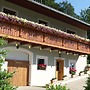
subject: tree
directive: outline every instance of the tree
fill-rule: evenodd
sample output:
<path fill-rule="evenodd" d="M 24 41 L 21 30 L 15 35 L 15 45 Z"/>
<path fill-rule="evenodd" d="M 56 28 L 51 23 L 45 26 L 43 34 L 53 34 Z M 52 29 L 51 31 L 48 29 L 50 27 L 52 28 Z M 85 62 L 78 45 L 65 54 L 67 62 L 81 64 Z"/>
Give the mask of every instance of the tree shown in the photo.
<path fill-rule="evenodd" d="M 56 4 L 55 0 L 34 0 L 40 3 L 45 4 L 45 5 L 53 8 L 65 13 L 72 16 L 77 17 L 77 16 L 74 12 L 74 7 L 71 5 L 72 4 L 67 1 L 68 0 L 64 1 L 61 2 L 57 3 Z"/>
<path fill-rule="evenodd" d="M 90 23 L 90 7 L 86 8 L 88 9 L 81 10 L 80 15 L 80 19 L 88 23 Z"/>
<path fill-rule="evenodd" d="M 42 3 L 46 5 L 55 9 L 59 10 L 60 8 L 58 3 L 55 3 L 55 0 L 42 0 Z"/>
<path fill-rule="evenodd" d="M 86 88 L 83 90 L 90 90 L 90 74 L 86 82 L 86 86 L 83 86 Z"/>
<path fill-rule="evenodd" d="M 67 1 L 63 1 L 59 3 L 60 11 L 61 11 L 71 16 L 74 16 L 75 15 L 74 11 L 74 7 L 70 4 L 72 3 L 70 3 L 66 0 Z"/>
<path fill-rule="evenodd" d="M 90 7 L 86 8 L 88 9 L 81 10 L 80 14 L 80 18 L 81 20 L 90 24 Z M 90 31 L 88 30 L 87 36 L 88 34 L 88 39 L 90 39 Z"/>
<path fill-rule="evenodd" d="M 3 65 L 5 61 L 4 62 L 7 51 L 6 50 L 2 50 L 1 48 L 7 43 L 2 39 L 0 37 L 0 49 L 1 49 L 0 52 L 0 90 L 16 90 L 16 87 L 13 87 L 10 82 L 10 80 L 12 77 L 14 73 L 15 72 L 10 73 L 6 70 L 4 70 L 2 69 L 2 65 Z"/>
<path fill-rule="evenodd" d="M 81 10 L 80 14 L 80 18 L 81 20 L 90 24 L 90 7 L 86 8 L 88 9 Z M 88 30 L 87 33 L 87 38 L 90 39 L 90 30 Z M 88 60 L 87 63 L 90 64 L 90 55 L 88 55 L 88 59 L 87 57 Z"/>

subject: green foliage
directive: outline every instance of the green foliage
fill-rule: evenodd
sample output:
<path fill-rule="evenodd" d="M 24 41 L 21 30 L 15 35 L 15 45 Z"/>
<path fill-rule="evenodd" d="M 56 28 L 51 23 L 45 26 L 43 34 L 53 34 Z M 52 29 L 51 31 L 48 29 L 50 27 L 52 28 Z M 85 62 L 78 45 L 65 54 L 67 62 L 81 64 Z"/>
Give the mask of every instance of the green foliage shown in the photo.
<path fill-rule="evenodd" d="M 43 5 L 44 4 L 55 9 L 59 10 L 60 8 L 58 3 L 54 3 L 56 2 L 53 0 L 42 0 L 44 1 Z"/>
<path fill-rule="evenodd" d="M 90 53 L 87 58 L 87 64 L 90 64 Z"/>
<path fill-rule="evenodd" d="M 67 1 L 63 1 L 59 3 L 60 8 L 60 12 L 61 11 L 71 16 L 74 16 L 75 15 L 74 11 L 74 7 L 70 4 L 72 3 L 70 3 L 66 0 Z"/>
<path fill-rule="evenodd" d="M 90 74 L 86 82 L 86 86 L 83 86 L 86 88 L 83 90 L 90 90 Z"/>
<path fill-rule="evenodd" d="M 1 49 L 0 52 L 0 90 L 16 90 L 16 87 L 13 87 L 10 82 L 10 80 L 15 72 L 9 73 L 8 71 L 4 70 L 2 70 L 2 66 L 5 61 L 4 60 L 7 53 L 7 51 L 6 50 L 2 50 L 1 48 L 7 43 L 2 39 L 0 37 L 0 49 Z"/>
<path fill-rule="evenodd" d="M 47 87 L 46 85 L 46 90 L 69 90 L 71 89 L 67 89 L 66 86 L 57 85 L 53 86 L 55 85 L 51 85 Z"/>
<path fill-rule="evenodd" d="M 56 4 L 55 0 L 34 0 L 45 5 L 53 8 L 65 13 L 72 16 L 79 18 L 79 16 L 75 14 L 74 9 L 75 8 L 71 5 L 72 4 L 67 1 L 68 0 L 64 1 L 61 2 L 57 3 Z"/>
<path fill-rule="evenodd" d="M 80 15 L 80 19 L 84 21 L 85 22 L 89 23 L 90 25 L 90 7 L 86 8 L 88 9 L 81 10 Z M 90 39 L 90 31 L 89 29 L 87 34 L 89 39 Z"/>
<path fill-rule="evenodd" d="M 86 8 L 88 9 L 81 10 L 80 15 L 81 20 L 86 21 L 84 22 L 90 23 L 90 7 Z"/>

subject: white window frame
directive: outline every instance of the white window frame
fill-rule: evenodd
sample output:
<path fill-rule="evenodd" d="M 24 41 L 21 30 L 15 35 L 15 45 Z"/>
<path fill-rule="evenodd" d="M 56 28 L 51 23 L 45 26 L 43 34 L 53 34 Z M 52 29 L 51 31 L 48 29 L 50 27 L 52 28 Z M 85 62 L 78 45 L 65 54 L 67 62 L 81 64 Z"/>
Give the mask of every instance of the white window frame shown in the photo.
<path fill-rule="evenodd" d="M 38 59 L 44 59 L 45 61 L 45 63 L 43 63 L 47 65 L 45 66 L 48 66 L 48 58 L 49 57 L 45 56 L 36 55 L 36 67 L 38 63 Z"/>
<path fill-rule="evenodd" d="M 38 18 L 38 21 L 37 21 L 39 24 L 39 20 L 43 21 L 47 23 L 47 27 L 48 26 L 50 25 L 49 21 L 42 19 Z"/>
<path fill-rule="evenodd" d="M 8 8 L 10 7 L 2 6 L 2 13 L 4 8 L 5 8 L 12 11 L 16 12 L 16 16 L 18 16 L 18 11 L 14 9 Z"/>
<path fill-rule="evenodd" d="M 69 30 L 76 33 L 74 34 L 78 34 L 77 33 L 76 31 L 69 28 L 66 28 L 66 33 L 68 29 Z"/>

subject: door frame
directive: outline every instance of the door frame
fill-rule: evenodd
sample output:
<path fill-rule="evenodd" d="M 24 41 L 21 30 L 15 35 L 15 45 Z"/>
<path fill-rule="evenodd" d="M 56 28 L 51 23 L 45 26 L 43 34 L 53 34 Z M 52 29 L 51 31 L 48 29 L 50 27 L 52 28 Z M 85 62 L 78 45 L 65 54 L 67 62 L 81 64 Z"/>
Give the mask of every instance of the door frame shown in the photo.
<path fill-rule="evenodd" d="M 57 64 L 57 62 L 59 62 L 59 65 L 60 63 L 63 63 L 60 65 L 61 67 L 59 67 L 59 71 L 56 71 L 56 78 L 57 78 L 57 80 L 62 80 L 63 79 L 63 75 L 64 75 L 64 61 L 63 60 L 56 60 L 56 64 Z M 57 69 L 57 65 L 56 65 L 56 69 Z M 61 72 L 60 74 L 59 72 Z M 63 64 L 63 65 L 62 65 Z"/>
<path fill-rule="evenodd" d="M 63 61 L 63 77 L 64 75 L 64 70 L 65 62 L 65 58 L 57 57 L 56 56 L 54 60 L 55 72 L 55 78 L 56 76 L 56 64 L 57 60 L 60 61 L 60 60 Z"/>

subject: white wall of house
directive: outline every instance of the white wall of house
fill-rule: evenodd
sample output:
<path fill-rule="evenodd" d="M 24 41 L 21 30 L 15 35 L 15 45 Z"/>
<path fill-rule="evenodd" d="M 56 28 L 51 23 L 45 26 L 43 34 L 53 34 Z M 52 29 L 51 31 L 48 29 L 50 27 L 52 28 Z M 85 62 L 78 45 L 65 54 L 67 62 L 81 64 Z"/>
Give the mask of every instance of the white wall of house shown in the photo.
<path fill-rule="evenodd" d="M 54 61 L 54 57 L 57 57 L 58 55 L 58 53 L 56 52 L 49 52 L 49 50 L 41 50 L 34 48 L 30 50 L 34 53 L 33 61 L 32 72 L 32 85 L 38 85 L 38 86 L 42 85 L 42 86 L 48 83 L 50 83 L 50 80 L 55 77 L 55 70 Z M 37 56 L 40 56 L 48 58 L 47 59 L 47 66 L 46 70 L 37 70 Z"/>
<path fill-rule="evenodd" d="M 86 55 L 84 56 L 85 55 L 80 55 L 76 63 L 76 69 L 78 74 L 79 72 L 84 70 L 87 64 L 87 56 Z"/>

